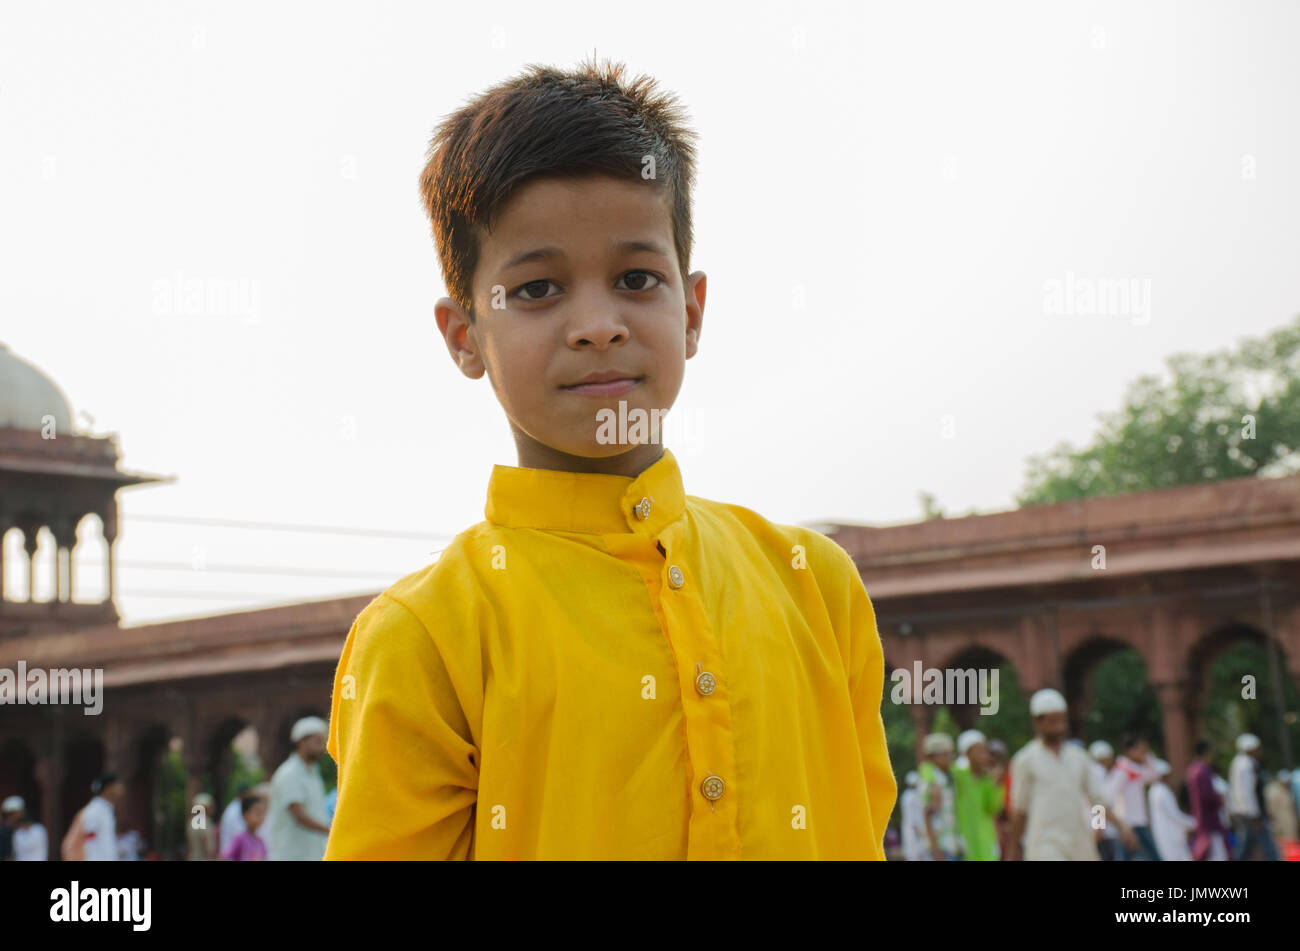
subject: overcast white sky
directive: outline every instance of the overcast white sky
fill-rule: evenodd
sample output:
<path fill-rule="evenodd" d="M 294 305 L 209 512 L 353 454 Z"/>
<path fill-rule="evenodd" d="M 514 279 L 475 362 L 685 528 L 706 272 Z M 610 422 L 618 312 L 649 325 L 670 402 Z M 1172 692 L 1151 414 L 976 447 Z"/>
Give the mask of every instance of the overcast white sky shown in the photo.
<path fill-rule="evenodd" d="M 957 514 L 1011 507 L 1029 455 L 1091 437 L 1098 413 L 1117 407 L 1126 383 L 1180 350 L 1209 351 L 1270 330 L 1300 312 L 1300 5 L 1293 3 L 757 3 L 739 17 L 733 4 L 97 3 L 26 4 L 4 0 L 0 33 L 0 341 L 53 377 L 97 433 L 119 433 L 125 468 L 175 476 L 175 483 L 120 493 L 119 604 L 128 623 L 378 589 L 428 562 L 448 537 L 481 519 L 491 465 L 517 462 L 507 426 L 488 384 L 459 375 L 435 330 L 433 303 L 446 292 L 415 187 L 433 125 L 468 97 L 534 61 L 569 67 L 594 49 L 680 94 L 701 137 L 694 266 L 710 275 L 700 354 L 690 362 L 669 439 L 691 494 L 749 505 L 776 522 L 916 520 L 922 490 Z M 1138 295 L 1099 314 L 1051 313 L 1053 288 L 1077 295 L 1100 281 L 1129 281 Z M 247 296 L 193 313 L 166 289 L 196 280 L 209 289 L 230 281 Z M 412 533 L 410 539 L 159 521 L 157 516 Z M 96 552 L 86 552 L 78 596 L 93 597 Z"/>

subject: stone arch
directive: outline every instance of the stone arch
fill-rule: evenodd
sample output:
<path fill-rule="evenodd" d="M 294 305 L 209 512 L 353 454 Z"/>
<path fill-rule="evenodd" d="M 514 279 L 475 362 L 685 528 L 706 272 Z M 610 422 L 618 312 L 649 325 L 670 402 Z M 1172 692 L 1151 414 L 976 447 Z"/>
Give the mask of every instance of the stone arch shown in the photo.
<path fill-rule="evenodd" d="M 106 770 L 107 758 L 104 744 L 100 737 L 88 732 L 77 732 L 67 738 L 63 745 L 63 777 L 60 789 L 63 828 L 57 833 L 60 837 L 57 841 L 54 830 L 50 830 L 52 849 L 78 811 L 87 804 L 92 797 L 91 785 L 95 778 Z"/>
<path fill-rule="evenodd" d="M 1155 686 L 1150 679 L 1150 661 L 1138 645 L 1122 638 L 1103 633 L 1096 633 L 1076 645 L 1065 658 L 1062 667 L 1063 687 L 1069 710 L 1070 735 L 1086 741 L 1102 738 L 1115 745 L 1123 733 L 1141 727 L 1143 731 L 1157 733 L 1146 738 L 1153 746 L 1166 748 L 1164 714 Z M 1099 667 L 1125 653 L 1132 654 L 1141 665 L 1140 680 L 1131 685 L 1137 699 L 1134 711 L 1121 718 L 1121 722 L 1103 723 L 1100 719 L 1101 712 L 1093 709 L 1093 679 Z M 1148 716 L 1156 722 L 1149 724 L 1134 721 L 1144 721 Z"/>
<path fill-rule="evenodd" d="M 105 571 L 110 555 L 108 542 L 104 535 L 102 518 L 96 513 L 88 513 L 77 522 L 75 533 L 76 542 L 69 556 L 70 567 L 72 571 L 72 583 L 70 587 L 70 600 L 86 603 L 99 603 L 107 600 L 108 596 Z M 92 550 L 95 557 L 88 560 L 86 556 Z M 86 570 L 94 564 L 95 571 Z"/>
<path fill-rule="evenodd" d="M 12 525 L 0 533 L 0 559 L 3 563 L 3 584 L 4 600 L 11 602 L 26 602 L 28 598 L 28 566 L 27 555 L 25 550 L 26 534 L 21 527 Z"/>
<path fill-rule="evenodd" d="M 1256 626 L 1241 622 L 1229 622 L 1210 629 L 1202 634 L 1192 645 L 1187 654 L 1187 673 L 1189 681 L 1199 694 L 1207 688 L 1210 670 L 1214 662 L 1226 651 L 1237 644 L 1244 642 L 1259 644 L 1267 650 L 1275 646 L 1279 653 L 1280 674 L 1285 678 L 1287 669 L 1287 656 L 1284 644 L 1274 638 L 1270 638 Z"/>
<path fill-rule="evenodd" d="M 59 558 L 57 541 L 53 532 L 48 526 L 42 525 L 36 533 L 36 550 L 31 559 L 31 570 L 34 576 L 33 600 L 37 602 L 57 602 L 59 593 L 56 585 L 57 575 L 56 559 Z"/>
<path fill-rule="evenodd" d="M 10 737 L 0 742 L 0 800 L 14 794 L 23 798 L 27 815 L 35 820 L 45 822 L 42 813 L 42 788 L 36 773 L 37 757 L 28 742 L 19 737 Z"/>
<path fill-rule="evenodd" d="M 232 749 L 231 742 L 253 723 L 240 715 L 231 714 L 224 717 L 210 731 L 208 741 L 204 749 L 204 759 L 205 771 L 211 783 L 211 791 L 217 801 L 218 809 L 224 806 L 227 798 L 226 793 L 227 781 L 237 767 L 236 754 Z"/>
<path fill-rule="evenodd" d="M 163 805 L 160 799 L 160 775 L 164 758 L 171 747 L 174 731 L 166 724 L 154 722 L 136 731 L 131 744 L 128 763 L 124 764 L 123 775 L 127 782 L 128 794 L 120 824 L 138 831 L 151 849 L 157 850 L 162 838 L 160 827 L 164 824 Z"/>
<path fill-rule="evenodd" d="M 940 667 L 945 673 L 950 670 L 974 672 L 974 677 L 967 675 L 959 681 L 968 688 L 972 681 L 977 691 L 980 687 L 979 672 L 986 672 L 986 684 L 991 690 L 995 685 L 1000 693 L 1002 687 L 1000 671 L 1007 668 L 1017 669 L 1013 659 L 997 649 L 978 643 L 970 643 L 962 646 L 951 653 Z M 980 698 L 977 693 L 964 704 L 944 703 L 961 730 L 980 728 Z M 1000 672 L 995 684 L 991 673 L 994 669 Z M 1000 705 L 1003 697 L 999 696 L 994 699 Z"/>
<path fill-rule="evenodd" d="M 1212 676 L 1218 663 L 1229 650 L 1243 643 L 1257 645 L 1265 654 L 1258 670 L 1246 671 L 1255 676 L 1255 695 L 1269 710 L 1275 707 L 1274 666 L 1267 652 L 1277 650 L 1276 672 L 1281 679 L 1284 711 L 1295 711 L 1300 686 L 1289 673 L 1286 645 L 1279 639 L 1270 637 L 1259 627 L 1246 622 L 1230 621 L 1207 629 L 1194 641 L 1186 656 L 1188 721 L 1191 740 L 1208 733 L 1216 743 L 1216 755 L 1221 761 L 1230 758 L 1232 751 L 1230 734 L 1237 725 L 1223 722 L 1222 712 L 1210 709 L 1215 700 L 1212 694 Z M 1279 729 L 1275 713 L 1255 723 L 1240 724 L 1260 733 L 1263 740 L 1266 760 L 1278 760 L 1281 754 Z M 1285 722 L 1281 727 L 1290 733 L 1292 755 L 1297 750 L 1296 724 Z"/>
<path fill-rule="evenodd" d="M 1072 728 L 1076 710 L 1081 717 L 1089 702 L 1090 677 L 1098 665 L 1112 655 L 1127 650 L 1136 649 L 1128 642 L 1108 635 L 1093 635 L 1076 646 L 1064 659 L 1062 667 L 1062 676 L 1065 696 L 1071 711 Z"/>

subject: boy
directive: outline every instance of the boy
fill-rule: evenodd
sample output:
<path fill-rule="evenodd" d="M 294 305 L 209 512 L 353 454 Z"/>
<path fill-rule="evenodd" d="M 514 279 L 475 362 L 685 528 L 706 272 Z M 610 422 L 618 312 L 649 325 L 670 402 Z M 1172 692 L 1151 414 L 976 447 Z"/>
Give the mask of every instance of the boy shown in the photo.
<path fill-rule="evenodd" d="M 492 468 L 485 521 L 458 535 L 435 564 L 396 583 L 362 610 L 349 633 L 336 674 L 327 748 L 339 765 L 339 796 L 326 859 L 552 859 L 883 858 L 882 842 L 896 793 L 881 718 L 883 659 L 872 606 L 851 558 L 833 542 L 810 529 L 773 525 L 749 510 L 685 495 L 676 460 L 637 419 L 672 407 L 700 336 L 706 275 L 689 271 L 694 150 L 674 98 L 658 94 L 648 77 L 625 83 L 621 67 L 590 63 L 569 74 L 536 66 L 488 91 L 448 118 L 435 135 L 421 184 L 450 296 L 437 302 L 435 319 L 453 360 L 469 379 L 488 377 L 513 431 L 520 466 Z M 607 425 L 617 411 L 629 424 Z"/>
<path fill-rule="evenodd" d="M 964 857 L 966 861 L 996 861 L 999 857 L 996 818 L 1004 806 L 1002 771 L 989 750 L 986 736 L 978 730 L 970 729 L 960 734 L 957 740 L 957 750 L 960 757 L 950 772 L 953 783 L 957 828 L 965 848 Z"/>
<path fill-rule="evenodd" d="M 268 804 L 267 800 L 255 795 L 245 795 L 239 802 L 245 828 L 235 835 L 221 853 L 220 858 L 229 861 L 258 861 L 267 859 L 267 846 L 258 833 L 267 814 Z"/>

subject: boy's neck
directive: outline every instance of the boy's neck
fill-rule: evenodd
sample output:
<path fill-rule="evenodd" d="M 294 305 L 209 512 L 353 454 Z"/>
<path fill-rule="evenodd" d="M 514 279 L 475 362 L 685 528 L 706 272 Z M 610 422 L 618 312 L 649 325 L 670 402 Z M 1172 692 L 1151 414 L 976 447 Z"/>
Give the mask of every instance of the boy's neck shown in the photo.
<path fill-rule="evenodd" d="M 524 435 L 517 434 L 516 439 L 519 468 L 546 469 L 579 473 L 607 474 L 635 478 L 661 458 L 664 450 L 661 444 L 639 445 L 623 453 L 607 457 L 588 457 L 567 454 L 544 445 Z"/>

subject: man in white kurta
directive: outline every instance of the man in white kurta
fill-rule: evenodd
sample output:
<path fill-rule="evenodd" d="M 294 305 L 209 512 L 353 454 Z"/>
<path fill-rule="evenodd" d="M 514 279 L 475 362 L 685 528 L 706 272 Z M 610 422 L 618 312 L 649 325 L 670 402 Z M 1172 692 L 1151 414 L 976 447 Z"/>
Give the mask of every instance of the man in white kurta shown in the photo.
<path fill-rule="evenodd" d="M 1157 777 L 1148 788 L 1148 808 L 1150 829 L 1160 859 L 1166 861 L 1192 861 L 1192 856 L 1188 837 L 1197 827 L 1196 819 L 1179 808 L 1174 794 L 1165 781 L 1171 769 L 1165 760 L 1155 760 L 1153 764 Z"/>
<path fill-rule="evenodd" d="M 290 738 L 297 748 L 276 771 L 272 778 L 268 818 L 270 827 L 267 839 L 268 859 L 275 861 L 319 861 L 323 859 L 329 830 L 325 815 L 325 791 L 318 761 L 325 751 L 325 734 L 329 725 L 320 717 L 305 717 L 294 723 Z"/>
<path fill-rule="evenodd" d="M 1012 785 L 1011 798 L 1013 811 L 1011 857 L 1020 858 L 1021 845 L 1019 833 L 1023 829 L 1023 859 L 1030 860 L 1099 861 L 1092 828 L 1080 808 L 1080 796 L 1109 812 L 1109 806 L 1091 768 L 1092 760 L 1084 750 L 1066 741 L 1066 701 L 1058 691 L 1046 689 L 1035 692 L 1029 704 L 1037 736 L 1016 754 L 1011 763 Z M 1121 837 L 1132 838 L 1131 832 L 1117 819 L 1107 816 L 1105 820 L 1117 823 Z"/>

